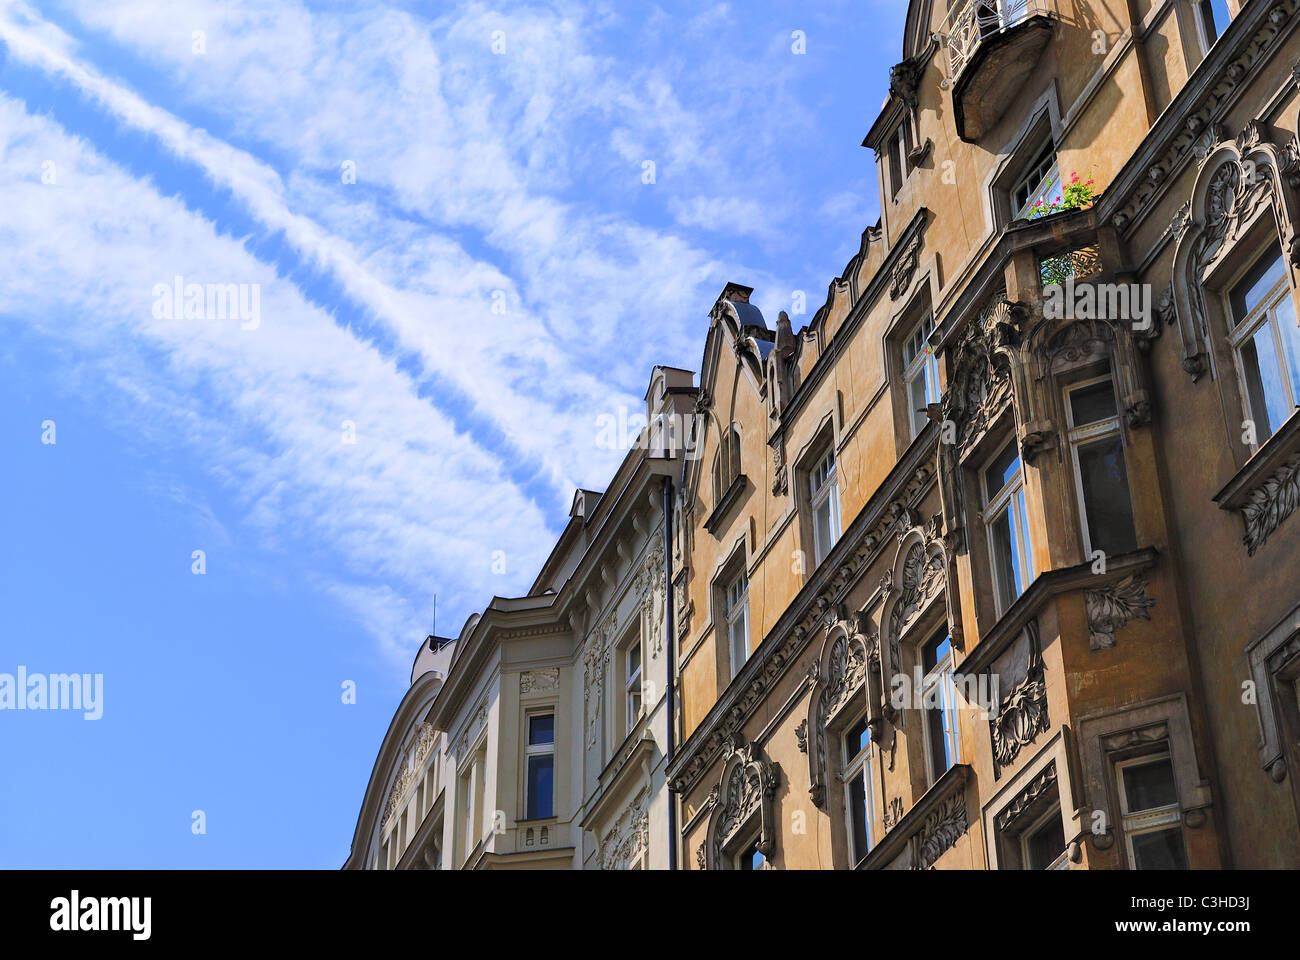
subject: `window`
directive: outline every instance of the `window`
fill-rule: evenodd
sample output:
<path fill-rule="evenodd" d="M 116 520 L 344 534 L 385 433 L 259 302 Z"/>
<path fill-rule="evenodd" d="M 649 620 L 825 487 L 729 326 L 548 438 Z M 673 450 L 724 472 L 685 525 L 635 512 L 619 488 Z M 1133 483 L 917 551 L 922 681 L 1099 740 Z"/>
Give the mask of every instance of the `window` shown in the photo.
<path fill-rule="evenodd" d="M 1025 870 L 1068 869 L 1068 861 L 1063 824 L 1059 805 L 1055 805 L 1046 816 L 1023 833 L 1021 837 L 1021 864 Z"/>
<path fill-rule="evenodd" d="M 851 726 L 843 738 L 843 781 L 845 785 L 845 804 L 851 860 L 855 865 L 863 859 L 873 846 L 873 808 L 872 766 L 870 733 L 864 717 Z"/>
<path fill-rule="evenodd" d="M 527 721 L 528 733 L 526 751 L 526 819 L 540 819 L 553 817 L 553 788 L 555 731 L 553 714 L 530 715 Z"/>
<path fill-rule="evenodd" d="M 1300 329 L 1280 248 L 1275 243 L 1229 292 L 1229 338 L 1243 391 L 1246 417 L 1254 422 L 1257 444 L 1262 444 L 1291 416 L 1300 400 Z"/>
<path fill-rule="evenodd" d="M 737 870 L 752 871 L 766 869 L 767 860 L 758 848 L 758 842 L 756 841 L 747 846 L 739 855 L 736 862 Z"/>
<path fill-rule="evenodd" d="M 999 616 L 1023 593 L 1033 575 L 1033 558 L 1029 537 L 1021 461 L 1013 438 L 987 466 L 982 473 L 985 507 L 984 520 L 991 559 L 994 592 Z"/>
<path fill-rule="evenodd" d="M 1118 412 L 1111 379 L 1106 377 L 1087 381 L 1072 387 L 1067 392 L 1066 412 L 1069 429 L 1068 435 L 1081 513 L 1085 550 L 1089 558 L 1098 550 L 1109 556 L 1134 550 L 1137 546 L 1132 506 Z"/>
<path fill-rule="evenodd" d="M 927 406 L 940 400 L 938 368 L 937 360 L 927 341 L 933 330 L 933 317 L 927 309 L 926 316 L 915 328 L 904 344 L 902 354 L 907 402 L 910 413 L 911 434 L 913 438 L 921 433 L 928 421 L 926 410 Z"/>
<path fill-rule="evenodd" d="M 626 669 L 625 674 L 626 729 L 629 734 L 640 719 L 642 711 L 642 647 L 639 632 L 625 652 Z"/>
<path fill-rule="evenodd" d="M 814 546 L 814 565 L 820 565 L 838 538 L 841 532 L 838 496 L 838 485 L 835 450 L 832 445 L 809 474 L 810 502 L 812 518 Z"/>
<path fill-rule="evenodd" d="M 909 120 L 905 118 L 886 143 L 889 174 L 890 194 L 892 199 L 896 199 L 910 170 L 909 155 L 912 151 L 912 138 Z"/>
<path fill-rule="evenodd" d="M 1155 757 L 1144 757 L 1118 764 L 1117 771 L 1123 830 L 1130 864 L 1133 869 L 1187 869 L 1187 862 L 1181 823 L 1181 814 L 1170 756 L 1166 754 Z"/>
<path fill-rule="evenodd" d="M 746 572 L 742 569 L 737 577 L 729 583 L 725 590 L 724 603 L 724 614 L 730 654 L 732 678 L 736 675 L 749 657 L 748 601 L 748 584 Z"/>
<path fill-rule="evenodd" d="M 922 686 L 922 700 L 925 716 L 925 745 L 930 781 L 933 785 L 958 760 L 958 739 L 955 689 L 952 676 L 953 666 L 953 652 L 950 638 L 945 630 L 940 632 L 921 649 L 921 658 L 924 675 Z"/>
<path fill-rule="evenodd" d="M 723 496 L 740 474 L 740 436 L 739 427 L 733 423 L 722 437 L 714 462 L 715 505 L 721 501 Z"/>
<path fill-rule="evenodd" d="M 1032 219 L 1037 215 L 1034 211 L 1039 203 L 1049 203 L 1053 200 L 1052 191 L 1059 186 L 1060 179 L 1054 145 L 1050 139 L 1028 168 L 1014 184 L 1011 191 L 1011 207 L 1014 212 L 1013 219 Z"/>
<path fill-rule="evenodd" d="M 1199 19 L 1203 45 L 1206 54 L 1227 27 L 1231 19 L 1226 0 L 1198 0 L 1196 5 Z"/>

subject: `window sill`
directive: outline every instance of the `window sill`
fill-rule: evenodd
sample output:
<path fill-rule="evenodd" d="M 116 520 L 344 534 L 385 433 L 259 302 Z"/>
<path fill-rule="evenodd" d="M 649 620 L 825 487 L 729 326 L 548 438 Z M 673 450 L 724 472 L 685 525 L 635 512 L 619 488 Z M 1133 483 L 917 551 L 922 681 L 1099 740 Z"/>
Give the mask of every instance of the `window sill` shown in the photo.
<path fill-rule="evenodd" d="M 1297 488 L 1300 484 L 1300 410 L 1297 410 L 1252 456 L 1247 462 L 1213 498 L 1221 509 L 1241 514 L 1245 530 L 1242 540 L 1252 557 L 1296 508 Z"/>
<path fill-rule="evenodd" d="M 705 528 L 711 534 L 716 534 L 722 525 L 723 520 L 738 500 L 746 487 L 747 477 L 742 473 L 735 478 L 719 500 L 715 508 L 705 521 Z"/>

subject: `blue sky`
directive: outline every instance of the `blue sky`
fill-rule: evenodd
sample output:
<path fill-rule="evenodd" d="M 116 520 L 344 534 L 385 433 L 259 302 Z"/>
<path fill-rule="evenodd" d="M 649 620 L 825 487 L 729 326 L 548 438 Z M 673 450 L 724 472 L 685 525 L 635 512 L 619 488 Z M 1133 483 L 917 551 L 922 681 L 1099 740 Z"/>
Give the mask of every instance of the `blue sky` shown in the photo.
<path fill-rule="evenodd" d="M 747 283 L 770 318 L 803 289 L 812 313 L 878 213 L 872 157 L 859 144 L 886 94 L 888 66 L 900 59 L 902 0 L 773 4 L 300 3 L 295 0 L 0 0 L 0 434 L 5 442 L 0 503 L 0 672 L 103 674 L 103 718 L 58 711 L 0 711 L 0 866 L 338 867 L 345 859 L 366 780 L 438 597 L 438 633 L 451 634 L 492 596 L 523 593 L 561 527 L 575 486 L 602 489 L 622 453 L 600 448 L 598 417 L 638 409 L 653 363 L 698 369 L 709 308 L 727 280 Z M 157 290 L 182 282 L 239 286 L 258 295 L 257 317 L 168 317 Z M 206 834 L 191 832 L 194 810 L 205 812 Z M 203 550 L 207 572 L 192 573 L 193 551 Z M 793 53 L 793 31 L 804 31 L 806 54 Z M 357 703 L 342 703 L 346 681 L 356 683 Z"/>

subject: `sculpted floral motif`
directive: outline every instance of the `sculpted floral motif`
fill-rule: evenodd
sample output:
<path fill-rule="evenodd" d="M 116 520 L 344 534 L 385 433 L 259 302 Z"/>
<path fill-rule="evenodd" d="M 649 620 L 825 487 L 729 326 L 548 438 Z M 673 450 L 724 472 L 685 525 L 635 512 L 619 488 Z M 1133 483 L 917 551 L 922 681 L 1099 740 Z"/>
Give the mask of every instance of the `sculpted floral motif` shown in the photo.
<path fill-rule="evenodd" d="M 629 805 L 602 840 L 600 864 L 602 870 L 628 869 L 648 850 L 649 832 L 649 819 L 643 802 Z"/>
<path fill-rule="evenodd" d="M 1010 397 L 1011 387 L 1010 365 L 1004 351 L 1018 342 L 1028 315 L 1027 307 L 1006 299 L 1005 292 L 1000 292 L 968 327 L 955 350 L 952 380 L 941 404 L 941 418 L 956 425 L 956 445 L 962 449 L 984 432 L 992 418 Z"/>
<path fill-rule="evenodd" d="M 559 688 L 560 672 L 559 668 L 546 668 L 537 670 L 523 671 L 520 675 L 520 693 L 525 695 L 535 693 L 552 691 Z"/>
<path fill-rule="evenodd" d="M 927 817 L 918 837 L 917 858 L 914 869 L 925 870 L 931 868 L 941 855 L 955 844 L 967 830 L 968 824 L 964 791 L 960 790 L 941 804 Z"/>
<path fill-rule="evenodd" d="M 1001 769 L 1013 764 L 1023 747 L 1033 742 L 1038 734 L 1047 730 L 1049 723 L 1044 664 L 1041 655 L 1037 620 L 1032 619 L 1025 625 L 1031 642 L 1026 677 L 1001 700 L 997 714 L 989 719 L 994 758 L 995 778 Z"/>
<path fill-rule="evenodd" d="M 771 802 L 776 790 L 777 780 L 774 767 L 755 745 L 748 742 L 737 732 L 729 738 L 727 758 L 710 819 L 706 849 L 706 865 L 714 869 L 725 868 L 727 861 L 724 853 L 741 832 L 752 828 L 757 820 L 758 830 L 757 850 L 767 858 L 773 853 L 775 837 L 771 820 Z"/>
<path fill-rule="evenodd" d="M 1296 454 L 1286 461 L 1280 468 L 1249 494 L 1241 509 L 1246 531 L 1243 540 L 1252 556 L 1267 539 L 1300 504 L 1300 454 Z"/>
<path fill-rule="evenodd" d="M 1099 589 L 1085 591 L 1085 602 L 1088 619 L 1091 649 L 1095 650 L 1116 646 L 1115 634 L 1125 625 L 1135 619 L 1150 620 L 1149 610 L 1156 602 L 1145 594 L 1147 582 L 1143 574 L 1138 573 Z"/>

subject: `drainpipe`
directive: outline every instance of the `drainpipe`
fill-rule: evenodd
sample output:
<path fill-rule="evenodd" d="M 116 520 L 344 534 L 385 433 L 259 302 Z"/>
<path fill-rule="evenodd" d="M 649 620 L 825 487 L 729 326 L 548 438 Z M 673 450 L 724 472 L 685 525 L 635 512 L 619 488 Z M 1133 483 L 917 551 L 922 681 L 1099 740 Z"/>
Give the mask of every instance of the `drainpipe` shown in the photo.
<path fill-rule="evenodd" d="M 665 774 L 671 765 L 675 750 L 674 682 L 675 668 L 674 658 L 675 638 L 674 615 L 674 597 L 672 571 L 673 539 L 673 485 L 671 477 L 665 476 L 663 482 L 664 562 L 665 582 L 665 647 L 667 660 L 666 703 L 667 717 Z M 668 792 L 668 870 L 677 870 L 677 851 L 676 798 Z"/>

